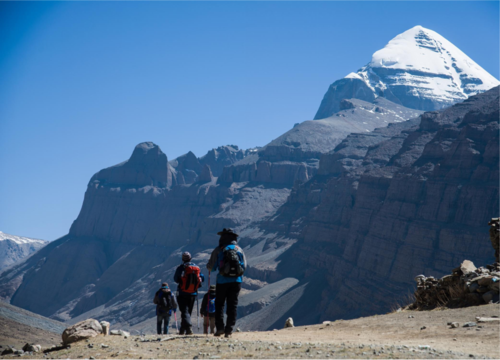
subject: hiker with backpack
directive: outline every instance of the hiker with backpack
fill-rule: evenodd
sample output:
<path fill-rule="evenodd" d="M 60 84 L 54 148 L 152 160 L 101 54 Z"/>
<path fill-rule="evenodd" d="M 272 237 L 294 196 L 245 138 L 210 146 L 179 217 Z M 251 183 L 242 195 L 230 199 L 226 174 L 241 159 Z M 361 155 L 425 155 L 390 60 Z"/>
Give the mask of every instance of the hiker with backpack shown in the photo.
<path fill-rule="evenodd" d="M 161 288 L 156 292 L 153 302 L 158 306 L 156 306 L 157 324 L 157 334 L 160 335 L 162 334 L 162 322 L 163 324 L 163 334 L 168 334 L 168 329 L 171 313 L 177 311 L 177 304 L 174 296 L 169 288 L 167 283 L 163 283 Z"/>
<path fill-rule="evenodd" d="M 216 289 L 216 285 L 211 285 L 208 292 L 203 296 L 200 312 L 204 319 L 204 334 L 208 334 L 208 328 L 210 328 L 210 333 L 214 335 L 215 329 L 215 309 Z"/>
<path fill-rule="evenodd" d="M 242 277 L 247 265 L 245 256 L 243 251 L 237 244 L 238 235 L 231 229 L 224 229 L 221 232 L 217 233 L 220 237 L 219 244 L 213 251 L 207 266 L 208 271 L 214 271 L 218 270 L 216 291 L 215 308 L 215 319 L 217 331 L 213 336 L 220 336 L 225 333 L 225 337 L 230 337 L 236 322 L 238 299 L 239 293 L 241 289 Z M 224 327 L 224 316 L 223 312 L 225 303 L 226 305 L 227 322 Z"/>
<path fill-rule="evenodd" d="M 181 313 L 181 324 L 179 332 L 180 335 L 193 335 L 192 327 L 191 316 L 195 301 L 197 300 L 198 290 L 204 280 L 204 276 L 201 272 L 200 268 L 195 264 L 191 262 L 191 254 L 185 251 L 182 255 L 183 264 L 177 267 L 174 277 L 174 281 L 178 284 L 177 297 L 178 307 Z"/>

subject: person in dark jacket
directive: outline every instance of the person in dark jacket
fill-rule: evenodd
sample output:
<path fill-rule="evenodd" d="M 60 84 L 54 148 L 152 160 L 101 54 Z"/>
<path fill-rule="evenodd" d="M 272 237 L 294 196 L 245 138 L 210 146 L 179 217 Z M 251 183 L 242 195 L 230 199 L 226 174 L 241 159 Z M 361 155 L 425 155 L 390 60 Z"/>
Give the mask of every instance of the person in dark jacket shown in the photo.
<path fill-rule="evenodd" d="M 178 306 L 181 313 L 181 324 L 179 332 L 180 335 L 192 335 L 193 333 L 192 328 L 191 315 L 198 293 L 198 289 L 204 280 L 204 276 L 197 265 L 191 262 L 191 254 L 188 252 L 183 252 L 182 257 L 183 264 L 179 265 L 174 275 L 174 281 L 178 284 L 177 295 Z"/>
<path fill-rule="evenodd" d="M 162 334 L 162 322 L 163 324 L 163 333 L 168 335 L 168 329 L 171 313 L 177 311 L 177 304 L 174 296 L 169 288 L 167 283 L 163 283 L 161 288 L 156 292 L 153 303 L 157 305 L 156 307 L 157 323 L 157 334 Z"/>
<path fill-rule="evenodd" d="M 213 336 L 220 336 L 225 333 L 225 337 L 230 337 L 236 322 L 237 312 L 238 298 L 243 278 L 242 276 L 247 266 L 246 259 L 243 251 L 237 244 L 237 239 L 238 235 L 231 229 L 224 229 L 217 234 L 220 235 L 219 244 L 213 251 L 206 268 L 210 271 L 220 270 L 217 276 L 216 296 L 215 305 L 216 311 L 215 318 L 217 331 Z M 223 312 L 225 302 L 226 304 L 227 323 L 224 327 L 224 316 Z M 231 271 L 236 269 L 236 272 Z"/>
<path fill-rule="evenodd" d="M 200 310 L 200 314 L 203 316 L 204 320 L 203 324 L 204 326 L 204 334 L 208 334 L 208 329 L 210 326 L 210 333 L 214 335 L 215 329 L 215 307 L 214 303 L 216 296 L 216 285 L 210 285 L 209 292 L 204 295 L 201 306 Z"/>

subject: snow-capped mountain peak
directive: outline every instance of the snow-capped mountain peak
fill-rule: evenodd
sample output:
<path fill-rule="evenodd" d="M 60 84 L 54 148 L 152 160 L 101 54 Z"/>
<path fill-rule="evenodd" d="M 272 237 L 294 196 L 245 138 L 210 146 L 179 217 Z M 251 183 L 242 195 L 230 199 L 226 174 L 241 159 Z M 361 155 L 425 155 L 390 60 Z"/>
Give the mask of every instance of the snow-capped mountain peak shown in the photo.
<path fill-rule="evenodd" d="M 18 244 L 46 244 L 47 242 L 48 241 L 36 239 L 19 236 L 7 234 L 1 231 L 0 232 L 0 241 L 9 240 L 10 240 Z"/>
<path fill-rule="evenodd" d="M 386 46 L 373 54 L 370 62 L 359 70 L 349 74 L 344 78 L 331 85 L 316 115 L 316 119 L 324 118 L 340 110 L 338 105 L 343 98 L 353 97 L 367 101 L 380 96 L 407 107 L 426 111 L 435 110 L 446 107 L 463 100 L 472 95 L 486 91 L 500 84 L 500 82 L 449 41 L 436 32 L 420 26 L 416 26 L 391 39 Z"/>
<path fill-rule="evenodd" d="M 416 26 L 393 38 L 383 49 L 374 53 L 371 61 L 366 68 L 379 68 L 405 70 L 409 73 L 414 73 L 421 72 L 420 76 L 432 76 L 446 79 L 447 81 L 437 82 L 438 89 L 445 93 L 450 91 L 450 85 L 453 92 L 458 92 L 465 98 L 473 94 L 487 90 L 499 84 L 499 81 L 492 76 L 454 45 L 446 39 L 437 33 L 421 26 Z"/>

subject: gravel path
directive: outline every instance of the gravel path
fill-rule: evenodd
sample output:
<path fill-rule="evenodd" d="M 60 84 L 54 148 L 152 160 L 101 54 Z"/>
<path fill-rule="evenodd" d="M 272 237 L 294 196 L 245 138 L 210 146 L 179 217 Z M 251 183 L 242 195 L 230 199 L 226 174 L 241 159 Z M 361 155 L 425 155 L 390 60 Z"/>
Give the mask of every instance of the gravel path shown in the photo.
<path fill-rule="evenodd" d="M 358 358 L 362 359 L 375 358 L 393 359 L 414 358 L 424 359 L 435 358 L 500 358 L 500 326 L 499 322 L 481 324 L 471 327 L 463 327 L 463 323 L 475 321 L 476 316 L 499 316 L 500 305 L 484 305 L 461 309 L 412 312 L 401 312 L 346 321 L 341 320 L 326 324 L 301 327 L 264 332 L 236 332 L 231 339 L 217 338 L 210 336 L 133 336 L 126 339 L 121 336 L 101 336 L 73 344 L 67 349 L 47 353 L 45 357 L 58 359 L 77 358 L 127 358 L 142 359 L 165 358 L 205 359 L 250 358 L 262 359 L 269 358 Z M 451 329 L 447 322 L 458 322 L 461 326 Z M 15 356 L 8 355 L 3 358 L 10 358 Z"/>

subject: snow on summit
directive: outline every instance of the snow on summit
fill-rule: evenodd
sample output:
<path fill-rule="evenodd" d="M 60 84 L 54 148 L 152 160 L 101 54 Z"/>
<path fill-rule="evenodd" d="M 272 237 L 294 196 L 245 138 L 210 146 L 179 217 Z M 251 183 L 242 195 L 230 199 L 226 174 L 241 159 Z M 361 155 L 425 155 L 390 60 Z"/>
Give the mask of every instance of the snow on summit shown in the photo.
<path fill-rule="evenodd" d="M 10 240 L 18 244 L 28 244 L 30 243 L 45 244 L 48 242 L 44 240 L 35 239 L 19 236 L 7 234 L 1 231 L 0 232 L 0 241 L 9 240 Z"/>
<path fill-rule="evenodd" d="M 370 102 L 377 98 L 382 97 L 399 105 L 412 109 L 427 111 L 439 110 L 465 100 L 470 96 L 486 91 L 500 84 L 500 82 L 449 41 L 437 33 L 421 26 L 416 26 L 391 39 L 384 48 L 375 52 L 367 65 L 330 85 L 322 101 L 314 119 L 321 119 L 329 117 L 341 110 L 340 105 L 343 99 L 354 98 Z"/>
<path fill-rule="evenodd" d="M 451 104 L 499 85 L 499 81 L 482 68 L 453 44 L 437 33 L 421 26 L 415 26 L 394 38 L 382 49 L 373 54 L 371 62 L 356 73 L 374 90 L 379 89 L 384 90 L 391 86 L 407 86 L 414 95 L 428 97 L 432 97 L 436 100 Z"/>

